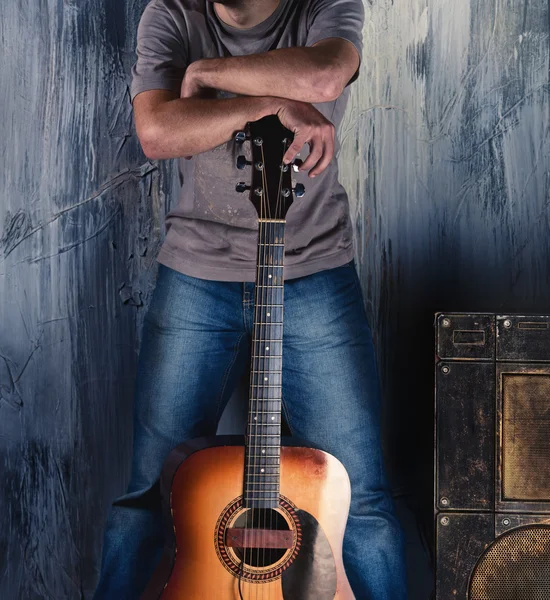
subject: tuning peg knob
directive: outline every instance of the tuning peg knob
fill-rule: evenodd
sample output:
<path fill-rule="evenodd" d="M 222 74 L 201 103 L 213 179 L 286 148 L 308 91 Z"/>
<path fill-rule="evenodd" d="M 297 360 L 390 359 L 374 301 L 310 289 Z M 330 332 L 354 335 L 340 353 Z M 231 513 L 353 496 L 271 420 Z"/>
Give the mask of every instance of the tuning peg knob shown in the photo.
<path fill-rule="evenodd" d="M 305 192 L 305 186 L 301 183 L 297 183 L 293 190 L 296 197 L 296 198 L 300 198 L 304 196 Z"/>
<path fill-rule="evenodd" d="M 247 165 L 251 165 L 252 163 L 246 159 L 247 158 L 243 155 L 239 155 L 237 158 L 236 164 L 237 168 L 241 170 L 245 168 Z"/>
<path fill-rule="evenodd" d="M 244 182 L 238 182 L 236 186 L 236 191 L 240 193 L 242 193 L 246 191 L 252 189 Z"/>
<path fill-rule="evenodd" d="M 240 131 L 236 133 L 235 138 L 235 143 L 240 144 L 244 143 L 244 141 L 249 140 L 250 140 L 250 136 L 248 136 L 244 131 Z"/>
<path fill-rule="evenodd" d="M 300 167 L 302 166 L 303 162 L 301 159 L 297 158 L 292 163 L 292 167 L 294 171 L 294 172 L 298 172 Z"/>

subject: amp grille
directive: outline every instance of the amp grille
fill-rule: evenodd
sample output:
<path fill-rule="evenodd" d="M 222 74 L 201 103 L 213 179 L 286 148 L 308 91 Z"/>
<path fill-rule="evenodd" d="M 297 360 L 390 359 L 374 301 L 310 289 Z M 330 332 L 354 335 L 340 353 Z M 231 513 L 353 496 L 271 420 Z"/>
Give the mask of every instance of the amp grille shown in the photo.
<path fill-rule="evenodd" d="M 470 582 L 468 600 L 550 600 L 550 526 L 536 525 L 516 529 L 499 537 L 485 552 L 474 569 Z"/>
<path fill-rule="evenodd" d="M 505 374 L 503 378 L 503 449 L 503 500 L 550 501 L 550 375 L 516 374 Z"/>

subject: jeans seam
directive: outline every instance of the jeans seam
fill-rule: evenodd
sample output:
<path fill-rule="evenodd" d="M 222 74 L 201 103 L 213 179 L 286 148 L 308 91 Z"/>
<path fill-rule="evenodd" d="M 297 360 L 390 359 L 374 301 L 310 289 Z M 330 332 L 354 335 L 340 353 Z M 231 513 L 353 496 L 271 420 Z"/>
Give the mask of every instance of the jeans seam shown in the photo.
<path fill-rule="evenodd" d="M 220 413 L 220 407 L 225 391 L 230 372 L 234 365 L 237 357 L 240 344 L 242 340 L 245 335 L 244 331 L 239 337 L 236 343 L 234 348 L 233 355 L 225 371 L 223 376 L 222 385 L 216 404 L 216 426 L 221 416 Z"/>
<path fill-rule="evenodd" d="M 286 404 L 284 400 L 284 396 L 281 391 L 281 401 L 282 411 L 286 420 L 291 436 L 294 436 L 294 433 L 291 424 L 289 415 Z"/>

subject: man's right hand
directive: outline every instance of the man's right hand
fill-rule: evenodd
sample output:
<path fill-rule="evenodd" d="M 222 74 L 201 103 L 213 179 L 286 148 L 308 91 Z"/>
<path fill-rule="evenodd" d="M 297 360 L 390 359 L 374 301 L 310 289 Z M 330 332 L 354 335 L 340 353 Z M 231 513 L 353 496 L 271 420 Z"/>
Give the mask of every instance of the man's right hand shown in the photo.
<path fill-rule="evenodd" d="M 334 125 L 327 119 L 311 104 L 303 102 L 283 99 L 277 114 L 281 123 L 295 134 L 294 140 L 282 158 L 285 163 L 291 162 L 301 150 L 306 142 L 310 146 L 310 154 L 300 167 L 299 171 L 306 171 L 310 169 L 309 177 L 314 177 L 322 172 L 329 164 L 333 158 L 335 130 Z"/>

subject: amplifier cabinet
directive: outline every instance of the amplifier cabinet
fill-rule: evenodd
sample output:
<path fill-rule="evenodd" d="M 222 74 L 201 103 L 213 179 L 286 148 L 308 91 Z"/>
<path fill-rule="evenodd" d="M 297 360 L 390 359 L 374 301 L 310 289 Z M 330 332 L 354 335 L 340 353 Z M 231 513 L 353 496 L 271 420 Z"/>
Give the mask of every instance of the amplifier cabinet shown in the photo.
<path fill-rule="evenodd" d="M 505 315 L 473 313 L 437 313 L 435 321 L 436 339 L 435 390 L 435 444 L 436 600 L 550 600 L 550 316 Z"/>

